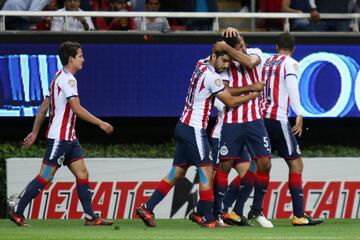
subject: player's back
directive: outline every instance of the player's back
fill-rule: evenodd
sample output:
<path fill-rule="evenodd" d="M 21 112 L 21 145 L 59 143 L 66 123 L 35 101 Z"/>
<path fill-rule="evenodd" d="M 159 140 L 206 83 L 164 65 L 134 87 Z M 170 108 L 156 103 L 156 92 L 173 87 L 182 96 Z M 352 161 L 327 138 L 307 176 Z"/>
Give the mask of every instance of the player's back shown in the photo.
<path fill-rule="evenodd" d="M 50 119 L 48 128 L 47 133 L 47 138 L 59 140 L 65 140 L 72 141 L 76 139 L 75 132 L 75 126 L 76 116 L 73 112 L 67 99 L 78 95 L 77 88 L 77 82 L 74 76 L 69 72 L 65 68 L 57 72 L 50 86 L 49 92 L 50 102 Z"/>
<path fill-rule="evenodd" d="M 275 120 L 287 120 L 288 116 L 288 112 L 290 101 L 286 83 L 286 77 L 290 75 L 294 75 L 298 77 L 299 66 L 298 62 L 291 57 L 286 55 L 276 54 L 276 55 L 269 57 L 265 62 L 263 66 L 262 73 L 262 78 L 265 82 L 265 90 L 263 93 L 263 98 L 264 100 L 262 104 L 263 112 L 263 117 Z"/>
<path fill-rule="evenodd" d="M 213 66 L 209 64 L 209 58 L 198 61 L 198 62 L 190 80 L 190 85 L 188 89 L 185 106 L 181 117 L 180 121 L 187 125 L 194 127 L 206 129 L 208 123 L 210 112 L 212 108 L 214 98 L 214 94 L 224 89 L 224 87 L 219 75 L 216 72 Z"/>

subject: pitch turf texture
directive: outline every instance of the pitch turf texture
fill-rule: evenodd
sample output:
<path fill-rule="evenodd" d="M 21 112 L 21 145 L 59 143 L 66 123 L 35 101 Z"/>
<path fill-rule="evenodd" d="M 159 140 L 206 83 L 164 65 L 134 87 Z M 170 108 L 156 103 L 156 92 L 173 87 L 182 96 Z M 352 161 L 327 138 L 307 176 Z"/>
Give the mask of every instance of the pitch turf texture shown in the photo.
<path fill-rule="evenodd" d="M 158 227 L 154 228 L 148 228 L 139 220 L 117 220 L 113 226 L 87 227 L 83 225 L 84 221 L 78 220 L 30 220 L 31 227 L 25 228 L 18 227 L 7 219 L 0 219 L 0 240 L 20 239 L 29 240 L 75 239 L 122 239 L 144 239 L 148 240 L 153 239 L 163 239 L 174 240 L 178 239 L 185 240 L 237 239 L 255 239 L 259 240 L 278 239 L 302 240 L 311 239 L 347 239 L 351 240 L 356 239 L 360 239 L 360 220 L 328 220 L 323 224 L 318 226 L 300 227 L 292 227 L 289 220 L 273 220 L 275 227 L 272 229 L 264 229 L 260 227 L 238 227 L 234 226 L 227 229 L 203 229 L 188 220 L 157 220 Z"/>

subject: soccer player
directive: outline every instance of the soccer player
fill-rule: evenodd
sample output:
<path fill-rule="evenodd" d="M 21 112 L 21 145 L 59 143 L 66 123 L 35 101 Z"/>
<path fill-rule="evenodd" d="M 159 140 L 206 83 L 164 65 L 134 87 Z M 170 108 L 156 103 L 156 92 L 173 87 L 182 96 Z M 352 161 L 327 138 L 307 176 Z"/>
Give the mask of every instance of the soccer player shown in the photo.
<path fill-rule="evenodd" d="M 29 226 L 23 214 L 26 207 L 42 190 L 53 178 L 57 170 L 63 165 L 67 166 L 76 178 L 76 184 L 77 192 L 85 214 L 85 226 L 113 225 L 113 222 L 102 220 L 95 214 L 91 205 L 91 193 L 89 188 L 88 173 L 85 163 L 83 154 L 78 140 L 75 134 L 75 122 L 77 117 L 82 119 L 97 126 L 108 134 L 113 133 L 113 127 L 108 123 L 101 120 L 94 116 L 81 106 L 78 94 L 77 85 L 77 81 L 73 75 L 83 68 L 84 58 L 80 44 L 75 42 L 65 42 L 60 45 L 58 52 L 63 68 L 57 72 L 50 86 L 49 93 L 43 101 L 36 116 L 32 131 L 28 134 L 23 143 L 26 148 L 30 147 L 36 140 L 41 126 L 45 119 L 48 111 L 50 108 L 50 118 L 46 136 L 46 151 L 44 156 L 39 174 L 29 183 L 21 197 L 16 209 L 10 212 L 10 218 L 16 225 L 25 227 Z"/>
<path fill-rule="evenodd" d="M 147 202 L 137 209 L 136 213 L 148 227 L 155 227 L 156 225 L 153 210 L 158 203 L 163 199 L 175 184 L 177 182 L 184 177 L 190 165 L 196 165 L 199 176 L 199 191 L 200 199 L 197 204 L 197 212 L 190 213 L 190 219 L 203 227 L 212 228 L 219 226 L 213 216 L 212 210 L 213 204 L 213 190 L 212 186 L 213 170 L 212 162 L 210 154 L 210 148 L 206 132 L 209 117 L 214 97 L 218 98 L 228 106 L 233 107 L 244 103 L 259 96 L 258 92 L 243 96 L 233 97 L 224 85 L 219 74 L 229 67 L 230 57 L 224 52 L 213 52 L 209 58 L 198 61 L 198 62 L 190 80 L 185 106 L 180 120 L 177 124 L 175 131 L 176 148 L 172 167 L 169 173 L 161 181 Z"/>
<path fill-rule="evenodd" d="M 295 49 L 295 41 L 294 37 L 287 33 L 281 33 L 276 42 L 276 54 L 265 61 L 262 71 L 262 78 L 266 83 L 263 95 L 263 111 L 265 124 L 273 150 L 277 151 L 279 156 L 285 160 L 289 168 L 289 176 L 288 183 L 293 205 L 293 212 L 292 225 L 297 226 L 315 225 L 324 222 L 319 219 L 315 219 L 305 214 L 303 204 L 303 196 L 302 179 L 303 163 L 299 147 L 295 135 L 301 136 L 302 132 L 303 118 L 301 113 L 299 92 L 298 85 L 299 63 L 291 57 Z M 291 127 L 288 120 L 288 110 L 290 102 L 296 116 L 296 121 L 295 126 Z"/>
<path fill-rule="evenodd" d="M 241 226 L 247 220 L 243 215 L 244 205 L 254 186 L 255 190 L 252 208 L 248 214 L 248 218 L 257 222 L 263 227 L 268 228 L 273 228 L 272 223 L 266 219 L 262 211 L 262 207 L 263 199 L 269 183 L 269 174 L 271 166 L 271 147 L 268 139 L 268 135 L 262 117 L 260 103 L 260 99 L 256 98 L 240 106 L 226 108 L 224 118 L 224 124 L 222 130 L 220 144 L 220 167 L 217 173 L 217 181 L 221 181 L 225 182 L 232 167 L 235 161 L 241 161 L 236 168 L 241 179 L 240 192 L 232 213 L 223 213 L 224 222 L 228 223 L 233 222 Z M 249 85 L 260 81 L 260 72 L 262 64 L 261 57 L 262 53 L 260 49 L 256 48 L 247 48 L 243 38 L 236 29 L 228 28 L 223 35 L 236 40 L 235 49 L 224 41 L 216 43 L 213 50 L 220 51 L 226 51 L 233 59 L 228 70 L 227 79 L 221 78 L 226 82 L 227 80 L 229 88 L 245 87 Z M 249 168 L 250 164 L 248 161 L 242 161 L 242 154 L 245 146 L 250 154 L 252 159 L 256 161 L 257 171 L 255 175 Z M 225 192 L 226 188 L 221 190 Z"/>

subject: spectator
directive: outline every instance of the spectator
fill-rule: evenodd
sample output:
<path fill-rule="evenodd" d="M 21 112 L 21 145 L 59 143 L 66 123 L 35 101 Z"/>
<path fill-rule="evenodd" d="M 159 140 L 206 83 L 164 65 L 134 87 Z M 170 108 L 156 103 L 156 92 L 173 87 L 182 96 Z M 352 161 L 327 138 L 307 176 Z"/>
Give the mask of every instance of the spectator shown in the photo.
<path fill-rule="evenodd" d="M 274 12 L 282 12 L 282 0 L 260 0 L 259 2 L 259 6 L 260 12 L 266 13 L 267 12 L 273 13 Z M 259 27 L 271 31 L 281 31 L 283 30 L 284 20 L 282 19 L 261 19 L 260 24 L 259 22 Z"/>
<path fill-rule="evenodd" d="M 218 10 L 217 0 L 187 0 L 187 1 L 183 1 L 185 6 L 188 6 L 188 11 L 193 12 L 217 12 Z M 197 30 L 208 31 L 213 30 L 213 19 L 211 18 L 198 18 L 194 19 L 189 19 L 187 23 L 187 29 L 190 30 Z"/>
<path fill-rule="evenodd" d="M 49 31 L 51 27 L 52 17 L 45 16 L 44 19 L 36 24 L 36 30 L 43 31 Z M 57 4 L 57 0 L 50 0 L 50 3 L 42 10 L 45 11 L 55 11 L 59 9 L 58 5 Z"/>
<path fill-rule="evenodd" d="M 349 4 L 349 12 L 352 13 L 360 13 L 360 0 L 351 0 Z M 356 21 L 358 21 L 358 25 L 359 27 L 360 21 L 360 19 L 356 19 L 358 20 L 352 20 L 351 25 L 351 29 L 352 27 L 353 31 L 360 31 L 358 30 L 360 29 L 356 28 Z"/>
<path fill-rule="evenodd" d="M 311 28 L 315 31 L 343 31 L 341 32 L 349 31 L 350 25 L 350 20 L 336 19 L 321 19 L 321 13 L 349 13 L 349 6 L 350 0 L 333 1 L 323 0 L 308 0 L 310 5 L 311 11 L 311 17 L 312 23 Z"/>
<path fill-rule="evenodd" d="M 145 1 L 146 0 L 131 0 L 131 5 L 133 9 L 133 11 L 144 11 L 146 10 Z"/>
<path fill-rule="evenodd" d="M 65 17 L 54 17 L 51 23 L 51 31 L 84 31 L 93 30 L 95 29 L 92 21 L 90 17 L 67 17 L 67 22 L 66 20 L 65 22 Z M 64 0 L 64 8 L 57 10 L 60 11 L 77 11 L 81 12 L 84 11 L 80 9 L 80 0 Z M 65 27 L 66 21 L 67 25 Z"/>
<path fill-rule="evenodd" d="M 129 30 L 134 30 L 135 28 L 135 23 L 133 18 L 123 17 L 98 17 L 97 20 L 97 26 L 99 30 L 120 30 L 124 31 Z M 105 11 L 109 11 L 112 12 L 125 11 L 129 11 L 129 9 L 128 0 L 110 0 L 110 8 Z"/>
<path fill-rule="evenodd" d="M 282 3 L 282 12 L 295 13 L 310 13 L 310 6 L 308 1 L 300 0 L 283 0 Z M 302 19 L 298 18 L 300 19 L 290 19 L 290 29 L 294 31 L 306 31 L 310 30 L 310 23 L 309 19 Z"/>
<path fill-rule="evenodd" d="M 146 30 L 153 31 L 157 31 L 166 32 L 170 31 L 170 27 L 168 21 L 165 17 L 148 17 L 145 19 L 146 25 Z M 160 8 L 160 0 L 146 0 L 146 8 L 148 12 L 158 12 Z M 142 30 L 142 18 L 140 17 L 136 17 L 138 18 L 135 18 L 136 29 L 138 30 Z"/>
<path fill-rule="evenodd" d="M 4 5 L 3 4 L 2 10 L 13 11 L 40 11 L 44 9 L 50 2 L 52 0 L 7 0 Z M 5 29 L 8 30 L 30 30 L 32 24 L 40 21 L 43 18 L 37 17 L 19 17 L 15 16 L 17 17 L 6 17 L 5 20 Z"/>
<path fill-rule="evenodd" d="M 92 9 L 91 4 L 92 6 L 92 2 L 96 1 L 94 0 L 80 0 L 80 8 L 84 11 L 91 11 Z M 59 8 L 63 8 L 64 6 L 64 1 L 62 0 L 57 0 Z"/>

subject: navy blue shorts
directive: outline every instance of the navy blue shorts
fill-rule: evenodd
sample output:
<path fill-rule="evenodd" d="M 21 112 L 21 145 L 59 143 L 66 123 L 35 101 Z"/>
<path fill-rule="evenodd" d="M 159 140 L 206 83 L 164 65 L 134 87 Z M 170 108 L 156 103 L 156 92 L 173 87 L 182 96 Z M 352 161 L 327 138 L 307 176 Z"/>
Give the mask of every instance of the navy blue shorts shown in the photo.
<path fill-rule="evenodd" d="M 265 125 L 267 129 L 272 147 L 274 151 L 277 151 L 278 155 L 286 160 L 291 160 L 296 159 L 301 157 L 300 149 L 297 141 L 293 133 L 289 121 L 280 121 L 268 119 L 264 119 Z"/>
<path fill-rule="evenodd" d="M 66 141 L 62 140 L 47 139 L 46 144 L 46 150 L 45 155 L 43 159 L 43 164 L 58 168 L 62 165 L 68 165 L 71 163 L 84 157 L 79 141 L 77 139 L 74 141 Z"/>
<path fill-rule="evenodd" d="M 220 162 L 219 155 L 219 147 L 220 147 L 218 138 L 210 138 L 210 142 L 211 150 L 213 158 L 213 166 L 214 168 L 218 168 Z M 241 152 L 241 155 L 239 159 L 235 159 L 234 163 L 233 162 L 233 167 L 234 167 L 238 164 L 244 162 L 249 162 L 251 161 L 251 157 L 245 145 Z M 226 159 L 229 160 L 234 160 L 234 159 Z M 223 159 L 222 161 L 227 161 Z"/>
<path fill-rule="evenodd" d="M 262 119 L 254 121 L 243 123 L 232 124 L 232 123 L 223 125 L 222 130 L 220 144 L 219 156 L 221 161 L 228 160 L 235 160 L 240 161 L 244 157 L 243 153 L 245 145 L 252 159 L 267 158 L 271 157 L 271 147 L 266 129 L 264 123 Z"/>
<path fill-rule="evenodd" d="M 176 126 L 175 133 L 175 137 L 176 145 L 173 166 L 188 167 L 192 165 L 199 167 L 207 165 L 212 165 L 212 157 L 209 143 L 207 135 L 206 130 L 201 128 L 200 129 L 189 126 L 179 121 Z"/>

